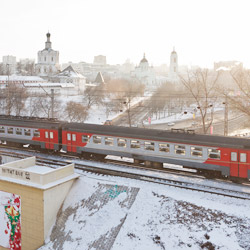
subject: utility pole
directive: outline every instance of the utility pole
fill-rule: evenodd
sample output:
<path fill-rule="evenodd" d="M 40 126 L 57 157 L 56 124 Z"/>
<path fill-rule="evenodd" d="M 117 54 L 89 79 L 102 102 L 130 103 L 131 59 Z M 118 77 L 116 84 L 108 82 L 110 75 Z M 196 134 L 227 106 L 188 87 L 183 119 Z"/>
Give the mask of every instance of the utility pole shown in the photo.
<path fill-rule="evenodd" d="M 10 115 L 11 112 L 10 107 L 11 103 L 10 105 L 10 83 L 9 78 L 10 72 L 9 68 L 10 64 L 6 64 L 7 68 L 8 68 L 7 72 L 8 76 L 8 82 L 6 86 L 7 86 L 7 115 Z"/>
<path fill-rule="evenodd" d="M 224 114 L 224 136 L 227 136 L 228 134 L 228 106 L 227 95 L 225 98 L 225 102 L 223 104 L 225 105 Z"/>
<path fill-rule="evenodd" d="M 51 89 L 51 94 L 50 94 L 43 88 L 41 84 L 39 84 L 39 88 L 40 86 L 46 94 L 47 96 L 51 98 L 51 118 L 54 118 L 54 89 Z"/>
<path fill-rule="evenodd" d="M 52 118 L 54 118 L 54 89 L 51 89 L 51 104 L 52 114 Z"/>

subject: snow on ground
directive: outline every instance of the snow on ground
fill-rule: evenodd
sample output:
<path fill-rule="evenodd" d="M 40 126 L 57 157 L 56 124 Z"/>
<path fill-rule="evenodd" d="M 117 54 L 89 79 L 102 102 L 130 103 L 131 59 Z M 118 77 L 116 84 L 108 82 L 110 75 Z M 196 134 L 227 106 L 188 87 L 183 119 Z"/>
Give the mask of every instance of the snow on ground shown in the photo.
<path fill-rule="evenodd" d="M 54 249 L 67 250 L 104 249 L 121 250 L 186 249 L 218 249 L 231 250 L 250 249 L 250 215 L 249 211 L 250 201 L 246 201 L 223 197 L 171 187 L 118 177 L 100 176 L 84 173 L 74 184 L 59 213 L 55 226 L 45 245 L 38 250 L 50 250 Z"/>

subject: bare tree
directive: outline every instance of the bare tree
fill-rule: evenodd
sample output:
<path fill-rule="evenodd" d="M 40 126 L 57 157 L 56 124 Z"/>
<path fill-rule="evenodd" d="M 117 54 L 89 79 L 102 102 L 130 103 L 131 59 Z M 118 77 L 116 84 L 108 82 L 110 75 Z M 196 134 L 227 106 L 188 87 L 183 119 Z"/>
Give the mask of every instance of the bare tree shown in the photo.
<path fill-rule="evenodd" d="M 36 100 L 37 101 L 37 105 L 39 105 L 41 110 L 41 116 L 43 112 L 44 114 L 47 118 L 57 118 L 60 116 L 59 112 L 61 107 L 61 103 L 56 96 L 56 94 L 53 98 L 52 96 L 47 94 L 48 93 L 44 93 L 39 95 Z M 53 112 L 53 116 L 52 114 Z"/>
<path fill-rule="evenodd" d="M 182 83 L 191 95 L 196 105 L 201 117 L 202 127 L 203 133 L 207 133 L 213 121 L 213 114 L 214 112 L 213 105 L 216 101 L 218 96 L 217 93 L 217 83 L 219 76 L 219 72 L 211 72 L 207 69 L 198 69 L 194 71 L 188 71 L 186 76 L 180 76 L 181 81 Z M 207 123 L 207 117 L 210 112 L 210 119 Z"/>
<path fill-rule="evenodd" d="M 25 108 L 25 102 L 27 98 L 27 92 L 25 88 L 21 85 L 10 82 L 9 82 L 7 86 L 4 90 L 5 102 L 5 110 L 7 115 L 11 115 L 9 114 L 14 113 L 17 115 L 20 115 L 21 111 Z"/>
<path fill-rule="evenodd" d="M 236 71 L 231 71 L 230 73 L 237 87 L 237 91 L 233 91 L 237 93 L 238 94 L 230 94 L 228 91 L 224 92 L 228 101 L 230 102 L 230 106 L 234 107 L 237 110 L 242 112 L 250 117 L 250 71 L 248 70 L 240 70 Z"/>
<path fill-rule="evenodd" d="M 87 119 L 88 115 L 88 111 L 86 107 L 79 103 L 78 103 L 71 101 L 69 103 L 68 101 L 66 108 L 65 107 L 65 112 L 67 116 L 71 123 L 72 122 L 83 122 Z"/>
<path fill-rule="evenodd" d="M 105 95 L 104 96 L 105 87 L 104 85 L 100 85 L 98 86 L 90 86 L 86 87 L 85 91 L 84 92 L 84 98 L 83 100 L 86 104 L 89 109 L 92 105 L 96 104 L 100 104 L 102 101 Z"/>
<path fill-rule="evenodd" d="M 144 85 L 138 82 L 132 81 L 130 81 L 126 79 L 114 79 L 109 82 L 106 87 L 107 92 L 110 93 L 111 101 L 115 100 L 119 102 L 119 104 L 124 106 L 126 110 L 128 119 L 128 124 L 131 128 L 132 124 L 132 115 L 131 117 L 132 111 L 132 103 L 134 99 L 138 97 L 143 96 L 145 87 Z"/>

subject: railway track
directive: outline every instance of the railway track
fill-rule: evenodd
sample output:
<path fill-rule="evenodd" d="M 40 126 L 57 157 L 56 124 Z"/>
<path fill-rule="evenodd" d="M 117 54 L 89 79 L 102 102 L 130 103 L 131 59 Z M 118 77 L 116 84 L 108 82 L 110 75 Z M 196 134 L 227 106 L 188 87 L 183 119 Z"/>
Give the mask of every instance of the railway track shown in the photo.
<path fill-rule="evenodd" d="M 226 197 L 246 200 L 250 200 L 250 185 L 244 185 L 246 186 L 230 183 L 225 183 L 228 188 L 216 186 L 219 182 L 213 181 L 214 186 L 206 184 L 201 184 L 196 182 L 206 181 L 205 179 L 195 175 L 191 176 L 185 176 L 182 174 L 174 173 L 176 174 L 171 173 L 172 176 L 164 171 L 141 168 L 132 168 L 130 164 L 126 165 L 123 161 L 123 166 L 114 163 L 112 164 L 110 163 L 87 161 L 83 163 L 80 162 L 85 160 L 79 160 L 79 158 L 64 156 L 64 159 L 60 159 L 63 157 L 53 156 L 41 156 L 41 152 L 36 156 L 37 164 L 42 165 L 47 165 L 54 168 L 66 165 L 70 163 L 75 163 L 75 169 L 81 171 L 98 175 L 104 175 L 116 176 L 150 182 L 169 186 L 177 188 L 184 189 L 216 195 Z M 12 151 L 8 151 L 0 150 L 0 155 L 4 155 L 17 158 L 24 158 L 29 157 L 35 154 L 35 152 L 17 153 Z M 187 180 L 176 180 L 176 176 L 181 177 L 185 177 Z M 156 175 L 165 175 L 165 176 L 160 177 Z M 239 190 L 241 189 L 245 189 L 245 191 Z"/>

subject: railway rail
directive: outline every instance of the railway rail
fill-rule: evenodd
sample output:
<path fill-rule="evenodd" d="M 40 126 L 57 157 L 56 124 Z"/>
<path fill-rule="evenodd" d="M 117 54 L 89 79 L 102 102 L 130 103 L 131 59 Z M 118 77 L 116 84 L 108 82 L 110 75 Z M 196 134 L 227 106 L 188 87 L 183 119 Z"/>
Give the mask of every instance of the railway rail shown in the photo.
<path fill-rule="evenodd" d="M 88 163 L 81 163 L 77 162 L 79 158 L 64 156 L 63 160 L 56 156 L 41 156 L 41 152 L 36 158 L 37 160 L 37 164 L 42 165 L 48 165 L 55 168 L 66 165 L 69 163 L 74 162 L 77 170 L 98 175 L 105 175 L 116 176 L 150 182 L 188 190 L 222 196 L 226 197 L 246 200 L 250 200 L 250 185 L 240 185 L 232 183 L 225 183 L 228 188 L 222 187 L 224 188 L 215 185 L 220 182 L 213 181 L 213 186 L 206 184 L 196 183 L 202 180 L 202 178 L 198 176 L 185 176 L 181 174 L 175 173 L 176 174 L 171 173 L 172 177 L 164 171 L 148 169 L 138 168 L 132 167 L 129 163 L 124 170 L 125 163 L 123 161 L 123 168 L 116 163 L 109 163 L 101 162 L 85 161 Z M 0 155 L 3 155 L 18 158 L 24 158 L 29 156 L 34 155 L 34 151 L 23 153 L 18 153 L 11 151 L 0 150 Z M 173 177 L 184 177 L 189 178 L 186 180 L 177 180 Z M 166 175 L 161 177 L 156 176 L 157 174 Z M 244 189 L 245 191 L 240 190 L 236 190 L 233 188 L 240 189 Z M 103 166 L 97 166 L 101 164 Z"/>

